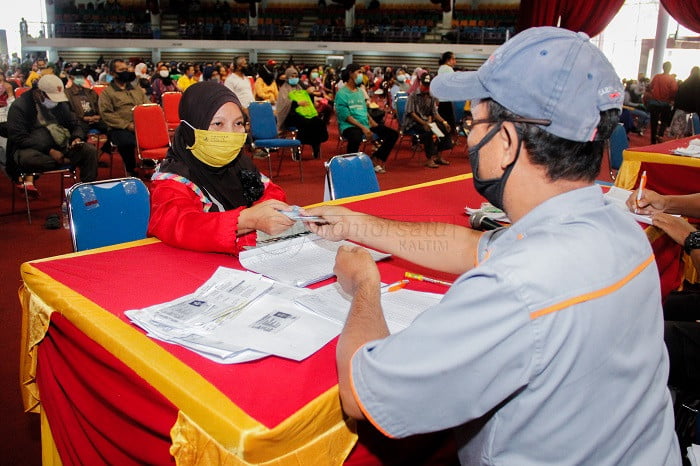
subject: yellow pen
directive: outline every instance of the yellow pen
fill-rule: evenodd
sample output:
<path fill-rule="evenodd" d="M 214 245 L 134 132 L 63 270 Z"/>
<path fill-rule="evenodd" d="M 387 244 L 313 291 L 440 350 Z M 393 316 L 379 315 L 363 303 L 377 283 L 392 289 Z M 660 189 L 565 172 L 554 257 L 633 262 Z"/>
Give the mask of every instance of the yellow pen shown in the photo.
<path fill-rule="evenodd" d="M 420 274 L 409 272 L 405 272 L 405 277 L 411 279 L 432 283 L 439 284 L 447 286 L 452 286 L 452 283 L 447 281 L 437 279 L 424 276 Z"/>

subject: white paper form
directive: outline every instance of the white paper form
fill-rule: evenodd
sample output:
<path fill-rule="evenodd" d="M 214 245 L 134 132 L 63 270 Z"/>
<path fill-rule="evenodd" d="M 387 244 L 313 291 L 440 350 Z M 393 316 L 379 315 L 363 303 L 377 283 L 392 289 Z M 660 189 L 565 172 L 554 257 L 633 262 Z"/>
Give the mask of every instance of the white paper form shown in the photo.
<path fill-rule="evenodd" d="M 416 317 L 427 309 L 439 303 L 442 298 L 441 294 L 430 293 L 404 289 L 381 294 L 381 301 L 382 307 L 389 331 L 393 334 L 404 329 L 410 325 Z M 314 312 L 330 320 L 344 325 L 353 298 L 344 292 L 337 282 L 314 290 L 307 294 L 297 298 L 296 302 Z"/>
<path fill-rule="evenodd" d="M 634 212 L 630 211 L 626 204 L 627 200 L 633 191 L 613 186 L 609 190 L 604 196 L 608 202 L 615 205 L 626 212 L 629 215 L 639 222 L 651 225 L 652 223 L 651 215 L 645 215 L 635 214 Z M 673 215 L 678 217 L 680 215 Z"/>
<path fill-rule="evenodd" d="M 271 354 L 295 360 L 301 360 L 311 355 L 340 333 L 341 325 L 327 320 L 296 305 L 293 301 L 310 291 L 274 282 L 254 273 L 220 267 L 209 280 L 193 293 L 169 302 L 138 310 L 126 311 L 127 318 L 147 331 L 151 337 L 182 346 L 218 363 L 237 363 L 261 358 Z"/>
<path fill-rule="evenodd" d="M 332 277 L 336 253 L 340 246 L 345 245 L 358 246 L 348 241 L 333 242 L 312 234 L 273 243 L 244 251 L 239 254 L 239 259 L 242 265 L 247 269 L 266 276 L 279 282 L 299 287 L 304 287 L 323 280 Z M 367 248 L 375 262 L 391 256 Z"/>

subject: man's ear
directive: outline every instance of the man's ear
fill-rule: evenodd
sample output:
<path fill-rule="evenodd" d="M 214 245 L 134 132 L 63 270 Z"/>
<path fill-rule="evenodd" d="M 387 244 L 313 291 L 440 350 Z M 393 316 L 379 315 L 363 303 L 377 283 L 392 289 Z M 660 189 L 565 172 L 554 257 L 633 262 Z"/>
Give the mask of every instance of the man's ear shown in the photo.
<path fill-rule="evenodd" d="M 512 122 L 504 121 L 502 124 L 501 129 L 496 136 L 502 148 L 501 167 L 505 169 L 515 161 L 518 148 L 519 140 L 516 127 Z"/>

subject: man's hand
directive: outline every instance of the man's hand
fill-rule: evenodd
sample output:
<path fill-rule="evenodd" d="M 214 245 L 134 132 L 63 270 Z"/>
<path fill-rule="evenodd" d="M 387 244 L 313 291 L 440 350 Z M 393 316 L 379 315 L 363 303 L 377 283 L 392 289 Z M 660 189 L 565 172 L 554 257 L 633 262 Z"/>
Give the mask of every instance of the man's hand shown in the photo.
<path fill-rule="evenodd" d="M 325 223 L 308 223 L 307 226 L 311 232 L 331 241 L 340 241 L 348 238 L 350 234 L 352 225 L 351 221 L 353 216 L 361 215 L 354 212 L 349 209 L 338 206 L 322 206 L 303 210 L 304 215 L 323 217 Z"/>
<path fill-rule="evenodd" d="M 697 229 L 685 219 L 661 212 L 657 212 L 652 215 L 652 224 L 661 229 L 678 244 L 684 245 L 685 240 L 690 233 Z"/>
<path fill-rule="evenodd" d="M 643 189 L 641 199 L 637 200 L 638 190 L 634 190 L 627 199 L 626 204 L 629 210 L 637 214 L 646 215 L 651 215 L 655 213 L 662 212 L 666 209 L 666 197 L 649 189 Z"/>
<path fill-rule="evenodd" d="M 345 292 L 354 296 L 358 291 L 362 287 L 370 292 L 379 290 L 380 284 L 380 275 L 376 264 L 367 250 L 363 248 L 355 246 L 341 246 L 338 250 L 334 269 L 334 273 L 337 277 L 338 281 Z"/>

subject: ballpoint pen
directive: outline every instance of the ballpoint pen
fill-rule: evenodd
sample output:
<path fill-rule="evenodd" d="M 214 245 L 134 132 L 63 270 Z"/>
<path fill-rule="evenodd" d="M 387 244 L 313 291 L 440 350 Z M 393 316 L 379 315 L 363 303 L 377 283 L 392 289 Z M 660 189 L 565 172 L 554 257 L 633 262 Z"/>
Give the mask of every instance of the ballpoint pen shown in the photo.
<path fill-rule="evenodd" d="M 641 200 L 643 193 L 647 180 L 647 173 L 645 169 L 642 173 L 638 190 L 636 198 L 636 203 L 637 207 L 639 207 L 639 203 Z"/>
<path fill-rule="evenodd" d="M 447 286 L 452 286 L 453 283 L 446 281 L 428 277 L 424 276 L 420 274 L 409 272 L 405 272 L 405 277 L 411 279 L 432 283 L 439 284 Z"/>
<path fill-rule="evenodd" d="M 397 291 L 404 288 L 409 282 L 410 281 L 404 279 L 381 287 L 381 292 L 384 293 Z"/>

